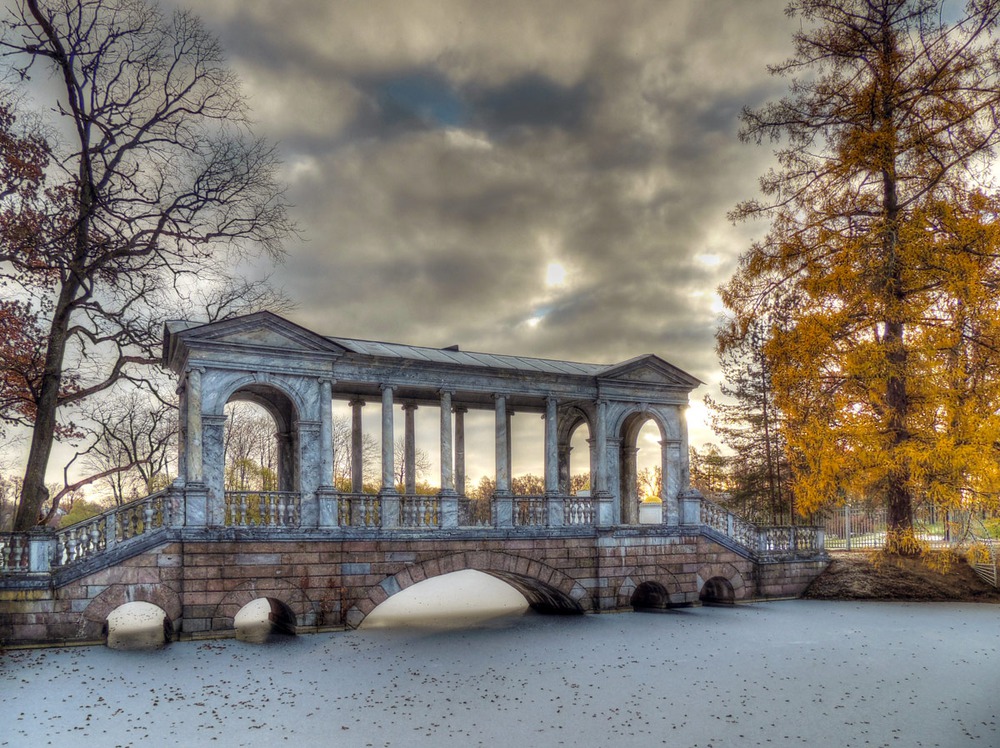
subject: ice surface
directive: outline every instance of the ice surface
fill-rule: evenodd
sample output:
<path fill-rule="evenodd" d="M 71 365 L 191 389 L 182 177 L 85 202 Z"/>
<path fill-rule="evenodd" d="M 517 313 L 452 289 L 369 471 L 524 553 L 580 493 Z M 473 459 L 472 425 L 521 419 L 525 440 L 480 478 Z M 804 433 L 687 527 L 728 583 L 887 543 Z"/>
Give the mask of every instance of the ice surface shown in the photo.
<path fill-rule="evenodd" d="M 284 638 L 266 647 L 232 640 L 173 644 L 155 651 L 113 651 L 103 647 L 9 651 L 0 658 L 0 746 L 352 746 L 365 747 L 533 746 L 722 748 L 728 746 L 1000 746 L 1000 606 L 789 601 L 729 607 L 693 608 L 662 613 L 564 617 L 525 616 L 500 618 L 470 629 L 375 629 Z"/>

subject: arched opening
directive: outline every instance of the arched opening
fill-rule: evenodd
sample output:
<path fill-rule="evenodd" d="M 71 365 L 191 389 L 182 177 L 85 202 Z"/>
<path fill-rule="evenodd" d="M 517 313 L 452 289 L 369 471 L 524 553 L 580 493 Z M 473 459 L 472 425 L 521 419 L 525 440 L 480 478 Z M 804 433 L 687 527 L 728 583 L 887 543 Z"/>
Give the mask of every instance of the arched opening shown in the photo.
<path fill-rule="evenodd" d="M 700 592 L 699 597 L 703 605 L 733 605 L 735 602 L 735 591 L 731 582 L 727 579 L 723 577 L 713 577 L 705 582 Z"/>
<path fill-rule="evenodd" d="M 565 456 L 561 461 L 560 478 L 561 491 L 566 495 L 577 495 L 586 496 L 591 494 L 591 435 L 589 426 L 585 419 L 581 419 L 572 429 Z"/>
<path fill-rule="evenodd" d="M 451 627 L 466 627 L 505 617 L 522 615 L 529 606 L 529 600 L 514 586 L 483 572 L 467 569 L 437 576 L 410 586 L 381 603 L 364 619 L 362 626 L 368 628 L 407 626 Z"/>
<path fill-rule="evenodd" d="M 111 611 L 104 624 L 104 631 L 107 646 L 112 649 L 127 650 L 156 649 L 163 646 L 173 638 L 173 627 L 168 615 L 163 609 L 152 603 L 135 601 L 123 604 Z"/>
<path fill-rule="evenodd" d="M 258 598 L 243 606 L 234 617 L 234 626 L 238 640 L 254 643 L 265 643 L 281 637 L 294 636 L 296 632 L 296 617 L 290 607 L 276 598 Z"/>
<path fill-rule="evenodd" d="M 236 391 L 225 406 L 226 421 L 223 434 L 225 509 L 224 523 L 228 526 L 273 526 L 294 525 L 297 521 L 299 502 L 299 452 L 298 421 L 293 402 L 283 393 L 264 385 L 253 385 Z"/>
<path fill-rule="evenodd" d="M 639 524 L 639 505 L 645 498 L 653 499 L 662 497 L 662 442 L 664 438 L 658 425 L 650 416 L 638 412 L 626 419 L 621 431 L 620 478 L 620 515 L 622 524 Z"/>
<path fill-rule="evenodd" d="M 226 422 L 224 437 L 225 491 L 278 491 L 278 463 L 277 426 L 269 411 L 256 403 L 245 401 L 232 401 L 225 406 Z"/>
<path fill-rule="evenodd" d="M 632 595 L 630 603 L 635 611 L 665 610 L 670 607 L 670 601 L 669 594 L 664 586 L 658 582 L 652 581 L 647 581 L 638 585 Z"/>

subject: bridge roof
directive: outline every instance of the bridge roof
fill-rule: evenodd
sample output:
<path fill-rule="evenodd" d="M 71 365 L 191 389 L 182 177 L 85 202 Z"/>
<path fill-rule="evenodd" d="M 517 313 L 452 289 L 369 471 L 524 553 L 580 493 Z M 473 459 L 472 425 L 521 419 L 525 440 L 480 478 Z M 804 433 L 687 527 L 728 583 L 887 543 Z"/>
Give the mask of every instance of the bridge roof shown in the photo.
<path fill-rule="evenodd" d="M 482 368 L 498 368 L 540 373 L 598 376 L 617 365 L 606 365 L 498 354 L 462 351 L 456 346 L 444 348 L 433 348 L 376 341 L 332 337 L 328 339 L 353 353 L 362 355 L 404 359 Z"/>
<path fill-rule="evenodd" d="M 252 368 L 265 368 L 277 361 L 312 361 L 311 366 L 326 366 L 336 380 L 360 395 L 376 396 L 380 382 L 411 389 L 399 391 L 401 396 L 417 397 L 420 389 L 450 383 L 470 392 L 503 391 L 507 383 L 534 403 L 545 392 L 593 397 L 598 390 L 632 396 L 638 392 L 687 393 L 703 382 L 652 353 L 610 365 L 460 350 L 458 346 L 438 348 L 352 338 L 323 336 L 267 311 L 215 322 L 168 321 L 165 325 L 163 361 L 177 372 L 184 366 L 190 351 L 199 360 L 227 361 Z"/>

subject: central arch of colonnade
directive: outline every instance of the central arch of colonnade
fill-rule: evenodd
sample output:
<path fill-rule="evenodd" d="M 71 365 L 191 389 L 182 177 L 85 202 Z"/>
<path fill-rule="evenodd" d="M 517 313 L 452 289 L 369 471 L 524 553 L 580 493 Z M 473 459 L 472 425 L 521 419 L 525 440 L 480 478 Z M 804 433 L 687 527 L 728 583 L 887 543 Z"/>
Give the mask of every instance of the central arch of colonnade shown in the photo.
<path fill-rule="evenodd" d="M 698 380 L 652 354 L 616 364 L 602 365 L 460 351 L 457 346 L 440 349 L 322 336 L 266 311 L 216 323 L 167 322 L 163 359 L 179 377 L 180 414 L 179 487 L 184 488 L 184 524 L 191 526 L 259 525 L 308 527 L 459 527 L 471 522 L 465 512 L 465 414 L 474 409 L 490 409 L 495 419 L 495 486 L 491 522 L 496 527 L 637 524 L 639 499 L 636 493 L 636 440 L 641 426 L 652 419 L 660 431 L 663 524 L 679 524 L 679 496 L 689 485 L 685 408 Z M 271 414 L 277 427 L 278 491 L 256 493 L 252 509 L 246 496 L 225 491 L 224 458 L 225 405 L 234 400 L 252 401 Z M 514 497 L 511 490 L 511 417 L 513 413 L 539 413 L 544 419 L 544 496 Z M 424 404 L 440 408 L 440 493 L 435 497 L 415 497 L 413 463 L 413 408 Z M 362 407 L 367 403 L 381 405 L 381 489 L 376 497 L 361 494 Z M 352 408 L 351 492 L 335 490 L 332 399 L 348 400 Z M 571 496 L 569 488 L 569 457 L 572 434 L 585 423 L 590 434 L 591 496 Z M 400 405 L 404 413 L 405 477 L 403 494 L 396 489 L 394 409 Z"/>

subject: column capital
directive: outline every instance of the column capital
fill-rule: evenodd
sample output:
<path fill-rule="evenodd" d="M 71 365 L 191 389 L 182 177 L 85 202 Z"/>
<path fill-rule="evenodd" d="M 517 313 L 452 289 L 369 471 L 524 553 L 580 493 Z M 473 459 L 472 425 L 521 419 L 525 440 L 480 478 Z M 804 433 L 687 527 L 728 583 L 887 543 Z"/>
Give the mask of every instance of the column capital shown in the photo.
<path fill-rule="evenodd" d="M 395 391 L 398 387 L 398 385 L 386 384 L 380 384 L 379 387 L 382 392 L 388 391 Z"/>
<path fill-rule="evenodd" d="M 437 394 L 442 395 L 448 394 L 446 395 L 454 396 L 456 392 L 455 388 L 450 388 L 442 387 L 437 390 Z"/>
<path fill-rule="evenodd" d="M 459 404 L 452 407 L 452 412 L 456 414 L 463 414 L 469 412 L 469 408 L 467 406 Z"/>
<path fill-rule="evenodd" d="M 351 407 L 363 407 L 366 405 L 366 401 L 361 398 L 353 398 L 347 402 Z"/>
<path fill-rule="evenodd" d="M 194 373 L 203 374 L 206 370 L 206 366 L 191 365 L 187 365 L 184 370 L 186 374 Z"/>
<path fill-rule="evenodd" d="M 405 402 L 401 404 L 401 408 L 404 412 L 409 411 L 414 411 L 418 409 L 418 404 L 410 402 Z"/>
<path fill-rule="evenodd" d="M 332 387 L 338 381 L 332 377 L 328 376 L 321 376 L 317 378 L 318 383 L 322 385 L 327 384 Z"/>

